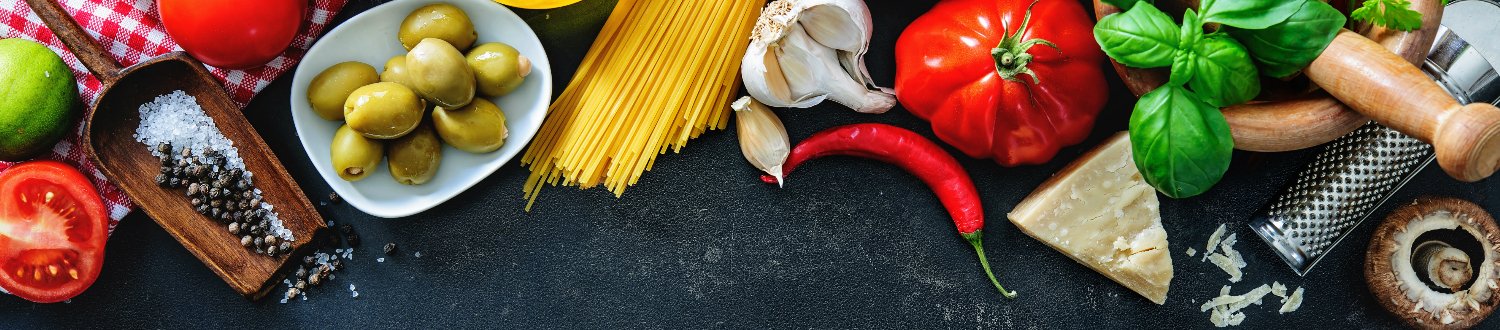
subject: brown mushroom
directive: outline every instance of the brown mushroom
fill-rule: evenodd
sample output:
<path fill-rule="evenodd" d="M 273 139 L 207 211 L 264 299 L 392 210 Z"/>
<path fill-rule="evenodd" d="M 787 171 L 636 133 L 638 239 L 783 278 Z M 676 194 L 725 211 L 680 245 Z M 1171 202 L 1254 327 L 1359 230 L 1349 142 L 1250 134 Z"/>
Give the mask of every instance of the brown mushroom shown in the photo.
<path fill-rule="evenodd" d="M 1377 300 L 1385 309 L 1414 328 L 1431 329 L 1457 329 L 1473 327 L 1486 318 L 1500 302 L 1500 270 L 1496 267 L 1500 260 L 1500 230 L 1490 215 L 1478 205 L 1461 199 L 1425 196 L 1392 212 L 1377 229 L 1367 251 L 1365 269 L 1367 284 Z"/>

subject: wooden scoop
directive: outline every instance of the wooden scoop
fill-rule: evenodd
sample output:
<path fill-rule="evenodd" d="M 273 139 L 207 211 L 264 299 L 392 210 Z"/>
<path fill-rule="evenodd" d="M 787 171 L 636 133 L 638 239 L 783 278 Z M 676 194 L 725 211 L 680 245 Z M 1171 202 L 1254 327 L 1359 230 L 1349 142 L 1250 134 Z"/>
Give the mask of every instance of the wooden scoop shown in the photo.
<path fill-rule="evenodd" d="M 84 144 L 90 158 L 104 173 L 108 179 L 118 185 L 156 222 L 224 280 L 237 292 L 253 300 L 269 292 L 279 270 L 286 266 L 290 256 L 304 253 L 323 232 L 324 222 L 301 190 L 222 88 L 201 63 L 181 52 L 170 53 L 123 69 L 104 49 L 87 35 L 54 0 L 26 0 L 30 6 L 45 23 L 101 82 L 103 88 L 84 120 Z M 160 160 L 152 155 L 148 146 L 136 141 L 133 135 L 140 121 L 138 108 L 157 96 L 181 90 L 196 98 L 206 114 L 212 118 L 224 136 L 233 141 L 248 171 L 254 174 L 255 186 L 262 190 L 263 200 L 274 207 L 285 228 L 291 230 L 296 239 L 292 244 L 294 253 L 285 253 L 273 258 L 241 246 L 239 238 L 227 232 L 226 225 L 197 213 L 182 189 L 161 188 L 154 181 L 159 170 Z"/>
<path fill-rule="evenodd" d="M 1430 78 L 1413 65 L 1386 50 L 1380 45 L 1352 31 L 1342 29 L 1328 47 L 1303 71 L 1306 76 L 1330 94 L 1362 114 L 1384 125 L 1433 145 L 1438 163 L 1453 178 L 1468 182 L 1478 181 L 1491 176 L 1500 166 L 1500 120 L 1500 110 L 1489 103 L 1459 104 Z"/>

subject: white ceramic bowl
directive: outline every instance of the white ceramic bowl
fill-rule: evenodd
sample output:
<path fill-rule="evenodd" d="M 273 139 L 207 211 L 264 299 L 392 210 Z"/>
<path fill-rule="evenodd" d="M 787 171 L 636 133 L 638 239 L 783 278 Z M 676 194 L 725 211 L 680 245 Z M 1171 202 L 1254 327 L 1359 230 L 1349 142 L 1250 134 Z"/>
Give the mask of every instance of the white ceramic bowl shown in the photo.
<path fill-rule="evenodd" d="M 333 29 L 311 48 L 295 72 L 290 100 L 293 123 L 304 149 L 324 180 L 349 204 L 366 213 L 383 218 L 405 217 L 435 207 L 478 183 L 516 156 L 535 134 L 541 125 L 550 102 L 552 81 L 549 61 L 537 36 L 525 22 L 506 7 L 490 0 L 403 0 L 386 3 L 359 14 Z M 439 170 L 429 183 L 412 186 L 398 184 L 392 178 L 385 162 L 366 179 L 351 183 L 338 178 L 330 159 L 330 147 L 333 134 L 344 123 L 324 120 L 313 113 L 307 100 L 307 86 L 316 75 L 332 65 L 347 61 L 360 61 L 381 70 L 388 58 L 406 53 L 396 36 L 401 22 L 410 12 L 423 5 L 440 2 L 450 3 L 464 10 L 475 24 L 479 43 L 499 41 L 509 44 L 531 60 L 534 68 L 523 84 L 509 95 L 489 99 L 499 106 L 505 114 L 509 136 L 499 150 L 484 154 L 470 154 L 445 145 Z"/>

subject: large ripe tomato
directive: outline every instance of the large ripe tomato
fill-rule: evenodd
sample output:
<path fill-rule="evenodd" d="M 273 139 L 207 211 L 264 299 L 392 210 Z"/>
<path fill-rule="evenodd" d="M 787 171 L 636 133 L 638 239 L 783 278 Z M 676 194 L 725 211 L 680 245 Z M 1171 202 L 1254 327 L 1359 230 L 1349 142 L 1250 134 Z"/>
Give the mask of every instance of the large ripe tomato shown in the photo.
<path fill-rule="evenodd" d="M 99 275 L 104 257 L 108 220 L 104 205 L 90 182 L 71 166 L 55 161 L 32 161 L 15 166 L 0 174 L 0 287 L 24 299 L 44 303 L 59 302 L 76 296 L 92 285 Z"/>
<path fill-rule="evenodd" d="M 158 0 L 158 14 L 169 35 L 188 53 L 205 64 L 228 69 L 245 69 L 263 65 L 278 56 L 288 47 L 300 28 L 308 1 L 304 0 Z"/>
<path fill-rule="evenodd" d="M 1004 167 L 1048 162 L 1063 147 L 1082 142 L 1091 131 L 1095 118 L 1107 101 L 1108 89 L 1103 71 L 1105 57 L 1093 37 L 1093 22 L 1077 0 L 943 0 L 909 25 L 896 42 L 895 92 L 901 104 L 915 115 L 930 121 L 936 136 L 968 155 L 977 158 L 992 158 Z"/>

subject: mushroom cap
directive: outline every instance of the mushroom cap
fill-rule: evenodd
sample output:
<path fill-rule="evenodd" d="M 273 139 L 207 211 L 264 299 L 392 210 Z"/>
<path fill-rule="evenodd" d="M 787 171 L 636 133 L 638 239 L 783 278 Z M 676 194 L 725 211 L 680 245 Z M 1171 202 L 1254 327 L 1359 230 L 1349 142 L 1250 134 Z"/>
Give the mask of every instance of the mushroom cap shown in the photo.
<path fill-rule="evenodd" d="M 1472 202 L 1448 197 L 1423 197 L 1393 211 L 1377 229 L 1366 253 L 1365 277 L 1370 290 L 1380 304 L 1389 312 L 1401 319 L 1409 326 L 1422 329 L 1459 329 L 1473 327 L 1485 319 L 1500 302 L 1500 268 L 1495 267 L 1500 257 L 1500 229 L 1487 211 Z M 1484 256 L 1470 256 L 1475 271 L 1474 280 L 1468 288 L 1452 293 L 1442 293 L 1431 289 L 1417 277 L 1410 260 L 1414 242 L 1422 233 L 1441 229 L 1456 229 L 1469 233 L 1480 245 Z M 1395 268 L 1397 263 L 1404 263 L 1404 269 Z"/>

